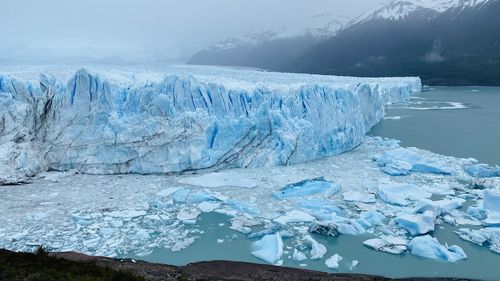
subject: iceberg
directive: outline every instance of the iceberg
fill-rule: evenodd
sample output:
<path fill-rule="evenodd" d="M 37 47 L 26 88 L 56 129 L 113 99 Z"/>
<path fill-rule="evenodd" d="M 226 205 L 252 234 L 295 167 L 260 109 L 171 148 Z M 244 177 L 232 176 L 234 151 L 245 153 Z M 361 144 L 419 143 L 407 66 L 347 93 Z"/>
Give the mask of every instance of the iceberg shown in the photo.
<path fill-rule="evenodd" d="M 412 150 L 404 148 L 398 148 L 384 153 L 375 157 L 376 162 L 381 167 L 383 172 L 392 176 L 403 176 L 407 175 L 411 172 L 442 174 L 448 175 L 452 173 L 444 168 L 444 164 L 435 162 L 425 158 Z"/>
<path fill-rule="evenodd" d="M 43 171 L 69 171 L 90 174 L 124 174 L 128 173 L 147 174 L 170 173 L 207 169 L 216 170 L 240 167 L 256 167 L 294 164 L 339 154 L 357 147 L 369 130 L 383 118 L 386 104 L 406 101 L 411 93 L 421 89 L 420 78 L 357 78 L 261 72 L 248 70 L 224 70 L 220 68 L 198 70 L 194 68 L 185 69 L 179 68 L 165 75 L 158 75 L 162 79 L 140 80 L 133 74 L 127 79 L 118 79 L 115 73 L 93 73 L 81 68 L 66 82 L 52 76 L 41 74 L 38 80 L 23 81 L 7 75 L 0 75 L 0 184 L 21 181 Z M 211 178 L 207 186 L 219 185 L 220 178 Z M 238 182 L 235 184 L 247 186 L 252 183 Z"/>
<path fill-rule="evenodd" d="M 339 268 L 339 264 L 343 259 L 343 257 L 337 254 L 334 254 L 333 256 L 325 260 L 325 264 L 328 268 L 332 269 L 336 269 L 335 270 Z"/>
<path fill-rule="evenodd" d="M 384 225 L 384 220 L 386 220 L 385 216 L 379 212 L 375 211 L 369 211 L 361 214 L 360 218 L 356 221 L 366 229 L 379 225 Z"/>
<path fill-rule="evenodd" d="M 281 200 L 292 197 L 301 197 L 320 193 L 324 193 L 327 195 L 332 195 L 338 193 L 340 190 L 340 186 L 336 184 L 330 182 L 321 177 L 322 178 L 310 179 L 301 181 L 301 182 L 289 184 L 277 192 L 274 192 L 273 195 L 275 198 Z"/>
<path fill-rule="evenodd" d="M 289 212 L 288 212 L 281 216 L 273 220 L 281 225 L 285 225 L 291 223 L 307 222 L 311 222 L 315 220 L 315 218 L 309 214 L 298 210 L 293 210 Z"/>
<path fill-rule="evenodd" d="M 364 245 L 379 251 L 387 252 L 393 254 L 401 254 L 407 251 L 407 244 L 408 244 L 406 240 L 400 237 L 390 236 L 381 236 L 383 237 L 370 239 L 363 242 Z"/>
<path fill-rule="evenodd" d="M 485 224 L 489 226 L 500 226 L 500 190 L 485 190 L 484 192 L 483 209 L 485 210 L 487 217 L 484 221 L 484 225 Z"/>
<path fill-rule="evenodd" d="M 309 232 L 314 233 L 321 235 L 335 237 L 339 234 L 338 229 L 339 228 L 337 224 L 330 222 L 326 222 L 314 221 L 311 225 L 309 229 Z"/>
<path fill-rule="evenodd" d="M 281 265 L 283 261 L 282 262 L 283 248 L 283 242 L 280 234 L 277 231 L 275 234 L 267 235 L 260 240 L 253 243 L 253 248 L 252 255 L 270 264 L 277 265 Z"/>
<path fill-rule="evenodd" d="M 295 261 L 300 261 L 298 262 L 302 261 L 307 260 L 307 256 L 304 253 L 297 249 L 294 249 L 293 256 L 292 254 L 292 259 Z"/>
<path fill-rule="evenodd" d="M 500 167 L 498 166 L 493 167 L 483 164 L 478 164 L 476 165 L 468 166 L 463 169 L 470 175 L 470 176 L 480 178 L 500 177 Z"/>
<path fill-rule="evenodd" d="M 417 235 L 426 234 L 429 232 L 434 231 L 435 225 L 435 221 L 436 217 L 432 211 L 426 211 L 421 214 L 407 214 L 401 215 L 395 218 L 393 221 L 409 232 L 413 236 Z"/>
<path fill-rule="evenodd" d="M 409 183 L 400 184 L 398 183 L 393 183 L 389 184 L 383 184 L 379 185 L 378 190 L 378 197 L 383 201 L 388 204 L 400 206 L 406 206 L 411 202 L 409 201 L 420 200 L 430 198 L 432 194 L 413 184 Z"/>
<path fill-rule="evenodd" d="M 304 238 L 304 244 L 308 246 L 310 249 L 310 258 L 313 260 L 318 260 L 322 259 L 327 252 L 327 248 L 322 244 L 313 239 L 308 233 Z"/>
<path fill-rule="evenodd" d="M 435 259 L 453 263 L 467 258 L 467 256 L 463 250 L 463 249 L 458 246 L 454 245 L 450 246 L 445 246 L 441 245 L 437 239 L 428 235 L 413 238 L 409 243 L 408 247 L 411 253 L 418 256 L 431 259 Z"/>

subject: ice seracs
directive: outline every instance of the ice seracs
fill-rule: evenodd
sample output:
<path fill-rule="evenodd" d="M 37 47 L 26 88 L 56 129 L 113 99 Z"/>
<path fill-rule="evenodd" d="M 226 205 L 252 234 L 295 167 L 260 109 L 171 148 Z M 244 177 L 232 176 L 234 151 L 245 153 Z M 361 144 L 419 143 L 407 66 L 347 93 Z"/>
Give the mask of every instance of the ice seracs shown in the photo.
<path fill-rule="evenodd" d="M 9 76 L 0 75 L 0 129 L 0 166 L 2 170 L 0 181 L 8 184 L 46 170 L 66 171 L 70 170 L 90 174 L 120 174 L 129 173 L 148 174 L 192 171 L 204 169 L 217 170 L 240 167 L 256 167 L 299 163 L 345 152 L 359 145 L 367 131 L 382 119 L 386 103 L 407 101 L 412 91 L 420 91 L 421 83 L 419 78 L 345 78 L 297 74 L 273 73 L 245 70 L 238 71 L 215 68 L 211 71 L 192 69 L 177 70 L 151 82 L 140 83 L 126 80 L 114 81 L 113 74 L 95 74 L 81 68 L 66 82 L 44 75 L 35 83 L 18 80 Z M 225 180 L 212 175 L 208 178 L 193 179 L 192 185 L 203 181 L 208 188 Z M 233 182 L 236 186 L 253 187 L 250 182 Z"/>

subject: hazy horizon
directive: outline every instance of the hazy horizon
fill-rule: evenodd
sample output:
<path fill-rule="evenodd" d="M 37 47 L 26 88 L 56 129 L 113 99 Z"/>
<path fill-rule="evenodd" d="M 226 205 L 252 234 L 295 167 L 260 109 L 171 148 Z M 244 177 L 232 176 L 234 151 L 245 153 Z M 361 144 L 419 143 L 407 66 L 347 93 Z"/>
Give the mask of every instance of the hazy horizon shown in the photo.
<path fill-rule="evenodd" d="M 0 43 L 0 59 L 21 60 L 27 61 L 78 56 L 83 57 L 105 57 L 128 58 L 139 61 L 148 58 L 157 58 L 173 60 L 180 60 L 188 58 L 192 53 L 218 41 L 252 32 L 287 26 L 302 26 L 312 16 L 328 13 L 344 17 L 353 18 L 386 1 L 380 0 L 357 0 L 353 1 L 337 0 L 287 1 L 285 6 L 283 1 L 256 0 L 251 2 L 240 0 L 214 0 L 210 1 L 192 0 L 177 1 L 167 0 L 108 0 L 104 1 L 92 0 L 82 2 L 59 0 L 48 0 L 44 1 L 28 0 L 5 1 L 0 1 L 1 18 L 0 24 L 3 28 L 3 37 Z"/>

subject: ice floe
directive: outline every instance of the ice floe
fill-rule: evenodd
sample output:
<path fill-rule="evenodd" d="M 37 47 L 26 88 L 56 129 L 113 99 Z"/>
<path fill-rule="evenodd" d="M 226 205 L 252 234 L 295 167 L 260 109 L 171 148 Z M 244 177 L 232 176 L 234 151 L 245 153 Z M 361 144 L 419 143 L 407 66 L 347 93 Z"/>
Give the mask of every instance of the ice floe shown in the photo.
<path fill-rule="evenodd" d="M 375 157 L 375 160 L 386 174 L 394 176 L 401 176 L 408 175 L 410 171 L 415 172 L 442 174 L 450 174 L 451 172 L 445 168 L 443 163 L 426 159 L 414 151 L 404 148 L 399 148 L 384 153 Z"/>
<path fill-rule="evenodd" d="M 282 264 L 283 246 L 283 242 L 280 234 L 277 232 L 274 234 L 266 235 L 260 240 L 253 243 L 253 249 L 252 254 L 258 258 L 268 263 L 278 265 Z"/>
<path fill-rule="evenodd" d="M 473 165 L 465 167 L 465 171 L 470 175 L 474 177 L 483 178 L 496 177 L 500 177 L 500 167 L 498 166 L 493 167 L 483 164 L 475 164 L 477 165 Z"/>
<path fill-rule="evenodd" d="M 376 250 L 386 252 L 393 254 L 401 254 L 407 251 L 407 246 L 408 242 L 404 238 L 400 237 L 392 236 L 381 236 L 383 237 L 370 239 L 363 242 L 363 244 Z"/>
<path fill-rule="evenodd" d="M 415 255 L 420 256 L 425 258 L 436 259 L 452 263 L 465 259 L 467 259 L 467 255 L 465 253 L 462 248 L 456 245 L 449 246 L 440 244 L 437 239 L 428 235 L 423 236 L 419 236 L 414 238 L 408 243 L 408 247 L 411 253 Z"/>
<path fill-rule="evenodd" d="M 325 264 L 328 268 L 332 269 L 336 269 L 335 270 L 339 268 L 339 264 L 343 259 L 343 257 L 337 254 L 335 254 L 329 258 L 325 260 Z"/>

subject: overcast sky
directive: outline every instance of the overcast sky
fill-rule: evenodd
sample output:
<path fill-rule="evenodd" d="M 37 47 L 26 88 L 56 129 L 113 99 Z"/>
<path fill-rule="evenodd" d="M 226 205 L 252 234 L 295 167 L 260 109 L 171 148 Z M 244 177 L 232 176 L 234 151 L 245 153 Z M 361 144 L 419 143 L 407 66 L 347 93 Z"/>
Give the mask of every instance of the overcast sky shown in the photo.
<path fill-rule="evenodd" d="M 314 15 L 328 13 L 350 17 L 354 17 L 381 4 L 385 0 L 176 0 L 7 0 L 0 0 L 0 25 L 2 36 L 0 47 L 4 56 L 8 51 L 35 50 L 42 50 L 46 52 L 63 53 L 86 48 L 90 48 L 105 52 L 111 52 L 118 55 L 131 52 L 150 53 L 161 51 L 173 58 L 188 53 L 229 37 L 234 37 L 253 31 L 263 30 L 275 27 L 295 25 Z"/>

